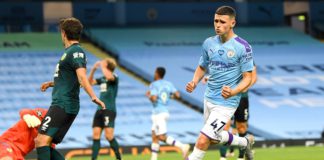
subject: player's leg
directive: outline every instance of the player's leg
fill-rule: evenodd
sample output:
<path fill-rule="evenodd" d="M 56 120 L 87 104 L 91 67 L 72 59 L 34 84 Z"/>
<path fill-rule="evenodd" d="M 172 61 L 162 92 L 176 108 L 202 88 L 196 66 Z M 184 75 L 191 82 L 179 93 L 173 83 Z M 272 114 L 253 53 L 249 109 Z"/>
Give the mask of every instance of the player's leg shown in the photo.
<path fill-rule="evenodd" d="M 113 150 L 116 156 L 116 158 L 117 160 L 121 160 L 122 159 L 121 154 L 119 150 L 119 146 L 118 142 L 114 137 L 114 129 L 116 114 L 117 113 L 109 110 L 105 110 L 103 111 L 104 115 L 104 124 L 105 136 L 108 141 L 109 141 L 110 145 L 110 146 Z"/>
<path fill-rule="evenodd" d="M 227 155 L 226 154 L 228 148 L 229 147 L 225 145 L 221 145 L 219 150 L 220 152 L 220 160 L 226 160 Z M 225 131 L 229 131 L 229 130 L 231 126 L 232 121 L 230 119 L 226 124 L 224 128 Z"/>
<path fill-rule="evenodd" d="M 201 160 L 203 157 L 211 142 L 216 143 L 238 146 L 243 147 L 249 147 L 251 146 L 249 145 L 254 143 L 254 137 L 251 136 L 247 138 L 238 137 L 227 131 L 223 131 L 223 128 L 228 120 L 232 117 L 236 109 L 234 108 L 215 105 L 211 103 L 208 102 L 206 103 L 210 111 L 210 114 L 205 124 L 197 141 L 195 148 L 193 152 L 189 157 L 189 160 Z"/>
<path fill-rule="evenodd" d="M 191 153 L 187 159 L 188 160 L 199 160 L 203 159 L 204 156 L 210 144 L 211 143 L 209 138 L 204 135 L 200 133 L 200 134 L 197 140 L 194 148 L 192 153 Z M 208 101 L 204 100 L 204 113 L 203 115 L 204 119 L 204 123 L 206 123 L 210 115 L 210 111 L 208 105 L 207 107 L 207 102 Z"/>
<path fill-rule="evenodd" d="M 190 147 L 191 146 L 187 144 L 183 144 L 181 141 L 177 140 L 171 136 L 168 136 L 167 133 L 167 121 L 169 117 L 169 113 L 159 113 L 156 118 L 157 128 L 156 132 L 155 132 L 158 137 L 159 141 L 161 141 L 169 145 L 174 146 L 180 148 L 182 152 L 182 156 L 185 158 L 187 155 L 189 151 Z"/>
<path fill-rule="evenodd" d="M 151 152 L 151 160 L 157 160 L 159 149 L 160 148 L 158 136 L 156 134 L 157 129 L 158 131 L 158 127 L 156 123 L 156 115 L 152 115 L 151 120 L 152 118 L 152 137 Z"/>
<path fill-rule="evenodd" d="M 63 139 L 68 130 L 72 124 L 76 116 L 77 115 L 66 113 L 64 109 L 63 109 L 58 106 L 51 106 L 48 111 L 40 126 L 38 135 L 37 136 L 35 140 L 36 150 L 37 150 L 38 160 L 50 160 L 51 158 L 51 154 L 55 154 L 59 152 L 54 149 L 51 150 L 50 146 L 52 143 L 56 144 L 60 143 Z"/>
<path fill-rule="evenodd" d="M 65 160 L 65 157 L 56 150 L 57 149 L 51 148 L 51 159 L 54 160 Z"/>
<path fill-rule="evenodd" d="M 249 116 L 249 105 L 248 98 L 246 97 L 242 97 L 240 101 L 239 107 L 235 113 L 235 118 L 237 131 L 240 137 L 244 137 L 247 136 L 248 124 L 247 124 Z M 243 159 L 245 154 L 248 160 L 252 160 L 253 158 L 252 150 L 250 149 L 246 150 L 244 149 L 240 149 L 239 154 L 239 159 Z"/>
<path fill-rule="evenodd" d="M 59 112 L 61 112 L 57 110 L 58 107 L 51 106 L 48 111 L 39 128 L 37 137 L 35 139 L 35 143 L 37 154 L 38 160 L 47 160 L 51 159 L 51 153 L 50 146 L 52 142 L 53 137 L 57 131 L 59 126 L 57 123 L 58 118 L 55 118 L 55 115 Z"/>
<path fill-rule="evenodd" d="M 97 110 L 94 117 L 93 122 L 93 126 L 92 124 L 93 130 L 93 137 L 92 154 L 92 160 L 98 159 L 97 158 L 97 157 L 99 153 L 100 147 L 101 149 L 100 139 L 102 131 L 102 129 L 104 125 L 101 116 L 102 118 L 102 110 Z"/>

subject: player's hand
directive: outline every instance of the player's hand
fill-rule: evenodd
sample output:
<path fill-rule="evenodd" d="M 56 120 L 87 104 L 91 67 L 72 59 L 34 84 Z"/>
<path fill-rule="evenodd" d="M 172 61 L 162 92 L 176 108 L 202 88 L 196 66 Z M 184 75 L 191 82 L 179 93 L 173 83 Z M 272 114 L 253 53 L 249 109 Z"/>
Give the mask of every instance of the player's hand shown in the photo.
<path fill-rule="evenodd" d="M 222 94 L 222 97 L 226 99 L 232 97 L 233 96 L 232 91 L 232 89 L 228 86 L 223 86 L 221 94 Z"/>
<path fill-rule="evenodd" d="M 99 99 L 96 97 L 94 98 L 92 98 L 92 102 L 96 103 L 97 105 L 101 106 L 102 109 L 106 109 L 106 107 L 104 103 Z"/>
<path fill-rule="evenodd" d="M 190 82 L 188 82 L 186 86 L 186 91 L 190 93 L 196 88 L 196 84 L 192 81 Z"/>
<path fill-rule="evenodd" d="M 108 63 L 107 65 L 107 61 L 103 60 L 100 62 L 101 67 L 107 67 Z"/>
<path fill-rule="evenodd" d="M 50 87 L 51 87 L 51 83 L 53 82 L 45 82 L 43 83 L 42 84 L 40 89 L 43 93 L 44 92 Z"/>
<path fill-rule="evenodd" d="M 101 65 L 101 61 L 97 61 L 93 66 L 93 68 L 97 68 L 96 69 Z"/>
<path fill-rule="evenodd" d="M 42 123 L 41 122 L 36 116 L 28 114 L 27 114 L 23 116 L 23 119 L 26 123 L 29 128 L 33 128 L 38 126 Z"/>

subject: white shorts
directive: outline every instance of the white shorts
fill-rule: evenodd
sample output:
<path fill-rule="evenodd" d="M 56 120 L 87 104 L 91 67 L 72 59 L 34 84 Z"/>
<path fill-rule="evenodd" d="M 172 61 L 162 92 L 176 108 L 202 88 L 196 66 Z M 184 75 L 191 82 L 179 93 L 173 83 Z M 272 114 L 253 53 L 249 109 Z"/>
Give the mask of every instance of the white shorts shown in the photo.
<path fill-rule="evenodd" d="M 169 117 L 169 113 L 165 112 L 157 114 L 153 114 L 151 118 L 152 118 L 152 131 L 154 131 L 156 135 L 162 135 L 167 133 L 167 121 Z"/>
<path fill-rule="evenodd" d="M 204 126 L 201 131 L 201 134 L 203 134 L 213 140 L 219 141 L 220 140 L 219 133 L 222 131 L 226 124 L 231 118 L 234 114 L 236 110 L 236 108 L 220 106 L 221 105 L 216 105 L 206 100 L 204 100 L 204 122 L 205 122 Z"/>

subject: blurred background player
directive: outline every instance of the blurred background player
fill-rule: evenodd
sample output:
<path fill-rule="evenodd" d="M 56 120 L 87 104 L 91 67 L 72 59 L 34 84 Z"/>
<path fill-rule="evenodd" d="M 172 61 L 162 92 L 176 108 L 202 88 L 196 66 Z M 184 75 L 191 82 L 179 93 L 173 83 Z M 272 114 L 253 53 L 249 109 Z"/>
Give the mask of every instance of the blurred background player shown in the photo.
<path fill-rule="evenodd" d="M 250 135 L 244 138 L 236 136 L 226 131 L 223 131 L 225 124 L 230 120 L 237 108 L 241 96 L 241 92 L 247 89 L 251 83 L 253 66 L 252 48 L 245 40 L 239 37 L 234 33 L 233 29 L 236 23 L 236 12 L 232 7 L 226 6 L 222 6 L 217 9 L 214 18 L 214 28 L 217 36 L 207 38 L 203 44 L 203 52 L 200 58 L 199 65 L 196 69 L 192 81 L 187 84 L 186 89 L 190 94 L 196 87 L 196 86 L 203 77 L 208 69 L 210 77 L 209 78 L 205 94 L 204 111 L 205 124 L 201 131 L 193 151 L 188 158 L 190 160 L 202 160 L 211 143 L 215 143 L 231 145 L 235 145 L 250 149 L 254 142 L 254 137 Z"/>
<path fill-rule="evenodd" d="M 119 151 L 119 145 L 117 141 L 114 137 L 114 133 L 115 119 L 117 114 L 116 111 L 116 100 L 118 89 L 118 85 L 119 81 L 118 77 L 114 72 L 116 65 L 117 65 L 115 59 L 107 58 L 103 60 L 96 62 L 91 70 L 89 77 L 89 82 L 93 85 L 100 85 L 100 100 L 104 102 L 107 107 L 103 111 L 99 105 L 98 107 L 93 120 L 93 137 L 92 156 L 92 160 L 96 160 L 100 149 L 100 139 L 102 131 L 104 130 L 106 139 L 110 142 L 110 147 L 114 150 L 117 160 L 121 160 L 121 155 Z M 96 79 L 93 78 L 95 72 L 100 65 L 101 69 L 104 76 Z"/>
<path fill-rule="evenodd" d="M 33 109 L 22 109 L 20 112 L 20 120 L 14 125 L 3 133 L 0 137 L 0 160 L 19 160 L 24 159 L 25 156 L 35 148 L 35 144 L 34 140 L 36 137 L 38 132 L 38 128 L 45 115 L 48 110 L 41 108 L 37 108 Z M 63 156 L 59 154 L 54 154 L 58 157 L 51 157 L 57 160 L 64 160 Z"/>
<path fill-rule="evenodd" d="M 184 144 L 170 136 L 167 136 L 167 121 L 169 117 L 168 105 L 170 98 L 176 98 L 176 99 L 180 98 L 180 94 L 171 82 L 167 81 L 163 79 L 166 72 L 165 68 L 161 67 L 158 67 L 155 72 L 154 77 L 154 82 L 151 83 L 149 87 L 149 91 L 146 92 L 146 96 L 149 98 L 153 105 L 152 126 L 152 139 L 151 152 L 152 150 L 151 160 L 157 160 L 160 144 L 159 146 L 159 141 L 165 142 L 166 144 L 178 147 L 181 149 L 183 157 L 186 157 L 190 148 L 190 145 Z"/>
<path fill-rule="evenodd" d="M 65 52 L 57 64 L 54 76 L 54 81 L 46 82 L 41 85 L 41 91 L 46 91 L 47 88 L 54 87 L 52 93 L 52 103 L 39 129 L 39 133 L 35 140 L 36 143 L 38 160 L 50 160 L 53 154 L 57 152 L 50 149 L 50 145 L 52 142 L 56 144 L 60 143 L 63 139 L 72 124 L 78 113 L 80 108 L 79 94 L 80 92 L 80 86 L 82 86 L 86 92 L 91 98 L 93 102 L 99 105 L 103 108 L 105 108 L 105 104 L 97 98 L 88 80 L 86 73 L 86 56 L 79 43 L 83 26 L 79 20 L 75 18 L 66 18 L 61 20 L 59 25 L 63 44 L 64 44 Z"/>

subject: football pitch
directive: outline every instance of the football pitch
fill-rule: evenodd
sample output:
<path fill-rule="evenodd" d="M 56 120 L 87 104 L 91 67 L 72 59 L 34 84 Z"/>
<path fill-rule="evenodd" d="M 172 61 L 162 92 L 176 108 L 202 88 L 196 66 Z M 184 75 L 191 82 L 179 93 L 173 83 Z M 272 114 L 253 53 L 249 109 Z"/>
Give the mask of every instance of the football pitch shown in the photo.
<path fill-rule="evenodd" d="M 316 146 L 317 147 L 297 147 L 275 148 L 256 148 L 255 151 L 255 160 L 324 160 L 324 146 L 320 147 Z M 167 153 L 163 154 L 159 154 L 159 160 L 180 160 L 182 159 L 180 154 L 176 153 Z M 148 160 L 150 159 L 150 155 L 140 155 L 136 156 L 128 155 L 124 155 L 122 160 Z M 219 154 L 218 150 L 209 150 L 206 155 L 204 159 L 205 160 L 219 160 Z M 75 157 L 70 160 L 88 160 L 92 158 L 88 156 L 84 157 Z M 104 156 L 100 156 L 98 160 L 113 160 L 116 158 L 112 157 Z M 237 158 L 238 152 L 236 148 L 235 156 L 232 158 L 227 158 L 227 160 L 236 160 Z"/>

